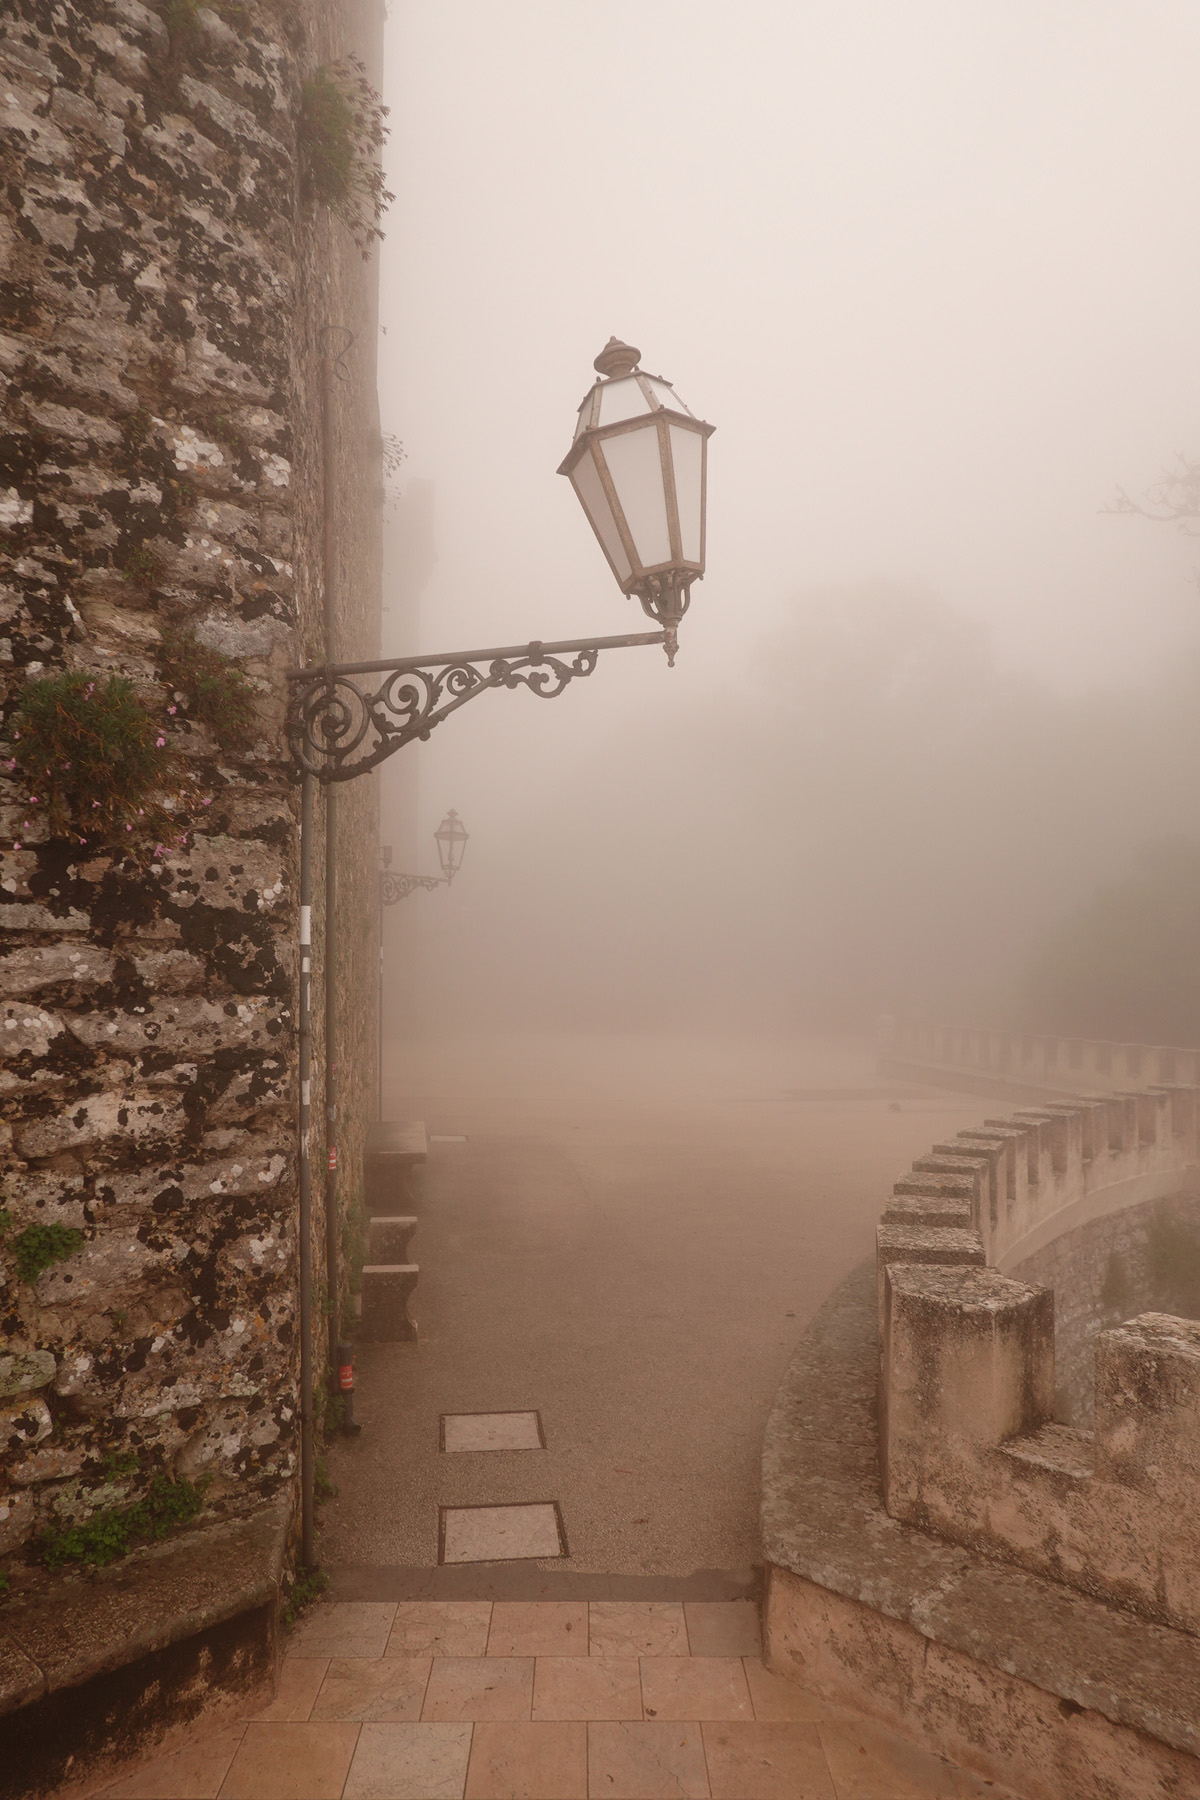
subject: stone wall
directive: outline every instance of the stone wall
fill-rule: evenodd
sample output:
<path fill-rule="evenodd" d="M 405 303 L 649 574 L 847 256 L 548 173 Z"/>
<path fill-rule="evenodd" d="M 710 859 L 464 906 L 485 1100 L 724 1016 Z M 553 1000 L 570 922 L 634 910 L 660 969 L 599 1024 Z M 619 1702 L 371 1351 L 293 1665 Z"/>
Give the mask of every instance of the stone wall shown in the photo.
<path fill-rule="evenodd" d="M 1055 1295 L 1054 1324 L 1055 1416 L 1062 1423 L 1088 1427 L 1093 1421 L 1095 1337 L 1100 1331 L 1143 1312 L 1166 1312 L 1189 1318 L 1200 1317 L 1200 1193 L 1192 1192 L 1128 1208 L 1063 1233 L 1035 1255 L 1011 1267 L 1012 1277 L 1031 1286 L 1050 1288 Z"/>
<path fill-rule="evenodd" d="M 1045 1250 L 1062 1233 L 1195 1186 L 1200 1091 L 1166 1089 L 1016 1114 L 939 1145 L 899 1182 L 879 1227 L 880 1453 L 885 1506 L 893 1518 L 1030 1569 L 1189 1633 L 1200 1633 L 1200 1583 L 1190 1525 L 1200 1498 L 1200 1324 L 1152 1312 L 1095 1335 L 1095 1424 L 1092 1432 L 1055 1422 L 1055 1294 L 1000 1273 Z"/>
<path fill-rule="evenodd" d="M 17 769 L 0 778 L 0 1058 L 0 1143 L 4 1156 L 1 1551 L 30 1553 L 37 1533 L 134 1498 L 159 1474 L 208 1478 L 204 1516 L 243 1511 L 290 1490 L 297 1462 L 296 1050 L 297 794 L 280 748 L 286 669 L 324 653 L 320 331 L 329 322 L 356 333 L 332 407 L 336 478 L 333 529 L 340 655 L 378 654 L 380 475 L 375 391 L 375 280 L 340 223 L 302 199 L 296 136 L 300 82 L 313 67 L 357 47 L 377 69 L 383 7 L 321 0 L 153 9 L 134 0 L 8 0 L 3 39 L 4 188 L 0 203 L 0 361 L 6 429 L 0 448 L 0 665 L 6 718 L 29 677 L 60 668 L 131 677 L 194 784 L 162 849 L 68 841 L 42 824 Z M 341 920 L 335 966 L 345 1030 L 339 1152 L 343 1199 L 353 1193 L 374 1074 L 375 784 L 364 781 L 340 806 Z M 252 678 L 258 720 L 250 750 L 230 755 L 161 678 L 162 630 L 185 627 Z M 25 1280 L 13 1248 L 30 1227 L 55 1223 L 83 1234 L 76 1251 Z M 318 1172 L 314 1242 L 324 1283 Z"/>

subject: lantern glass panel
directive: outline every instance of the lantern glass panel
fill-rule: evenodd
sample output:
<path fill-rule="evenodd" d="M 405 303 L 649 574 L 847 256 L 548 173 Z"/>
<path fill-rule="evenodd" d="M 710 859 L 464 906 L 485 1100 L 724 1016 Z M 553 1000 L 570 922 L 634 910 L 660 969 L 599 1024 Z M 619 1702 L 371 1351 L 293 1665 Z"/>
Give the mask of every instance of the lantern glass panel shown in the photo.
<path fill-rule="evenodd" d="M 675 392 L 669 384 L 653 377 L 648 377 L 649 384 L 658 402 L 662 407 L 692 416 L 689 409 Z"/>
<path fill-rule="evenodd" d="M 627 580 L 631 573 L 630 563 L 619 534 L 608 499 L 589 450 L 585 449 L 570 473 L 572 484 L 621 582 Z"/>
<path fill-rule="evenodd" d="M 700 563 L 701 559 L 701 526 L 703 479 L 703 440 L 698 432 L 673 424 L 669 426 L 683 557 L 686 562 Z"/>
<path fill-rule="evenodd" d="M 578 422 L 575 433 L 575 440 L 590 426 L 594 393 L 594 389 L 588 393 L 579 410 Z"/>
<path fill-rule="evenodd" d="M 652 422 L 644 429 L 629 431 L 603 440 L 601 448 L 641 565 L 645 568 L 671 563 L 672 558 L 658 429 Z"/>
<path fill-rule="evenodd" d="M 638 382 L 633 377 L 608 382 L 601 390 L 600 425 L 610 425 L 650 411 L 650 406 Z"/>

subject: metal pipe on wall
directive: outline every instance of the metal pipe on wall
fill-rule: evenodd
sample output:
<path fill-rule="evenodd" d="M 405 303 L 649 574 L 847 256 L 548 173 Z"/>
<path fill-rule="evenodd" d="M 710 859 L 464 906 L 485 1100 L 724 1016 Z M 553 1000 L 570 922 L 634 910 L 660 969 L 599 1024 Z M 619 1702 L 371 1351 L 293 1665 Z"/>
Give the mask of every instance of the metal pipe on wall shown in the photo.
<path fill-rule="evenodd" d="M 305 772 L 302 781 L 300 849 L 299 1016 L 299 1116 L 298 1120 L 299 1192 L 299 1296 L 301 1459 L 301 1563 L 308 1568 L 314 1567 L 314 1448 L 312 1346 L 311 1068 L 312 879 L 313 776 Z"/>
<path fill-rule="evenodd" d="M 325 924 L 324 941 L 326 1169 L 324 1185 L 328 1367 L 331 1382 L 336 1380 L 340 1331 L 339 1234 L 337 1153 L 338 1070 L 336 1053 L 337 1007 L 336 953 L 337 947 L 337 903 L 338 805 L 333 784 L 325 787 Z M 347 378 L 341 358 L 353 341 L 353 334 L 340 327 L 325 326 L 322 337 L 323 592 L 324 651 L 327 664 L 335 661 L 336 597 L 334 509 L 335 475 L 333 432 L 333 387 L 336 363 L 330 346 L 332 332 L 342 330 L 347 340 L 337 357 L 337 373 Z"/>

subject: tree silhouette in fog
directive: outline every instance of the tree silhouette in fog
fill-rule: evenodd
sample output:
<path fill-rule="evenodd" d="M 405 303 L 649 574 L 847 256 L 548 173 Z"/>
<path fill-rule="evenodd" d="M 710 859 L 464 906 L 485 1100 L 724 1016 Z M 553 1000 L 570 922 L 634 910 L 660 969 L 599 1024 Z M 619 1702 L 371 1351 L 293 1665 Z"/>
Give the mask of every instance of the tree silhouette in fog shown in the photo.
<path fill-rule="evenodd" d="M 1104 884 L 1052 928 L 1035 947 L 1025 975 L 1024 1015 L 1032 1026 L 1060 1033 L 1191 1047 L 1200 1043 L 1200 843 L 1176 839 L 1143 848 L 1131 873 Z"/>

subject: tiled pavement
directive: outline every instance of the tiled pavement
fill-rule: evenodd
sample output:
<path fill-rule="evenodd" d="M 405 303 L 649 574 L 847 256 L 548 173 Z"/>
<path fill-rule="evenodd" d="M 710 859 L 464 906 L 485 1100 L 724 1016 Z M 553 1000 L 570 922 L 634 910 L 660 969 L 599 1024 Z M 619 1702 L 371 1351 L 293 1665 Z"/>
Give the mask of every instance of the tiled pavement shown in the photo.
<path fill-rule="evenodd" d="M 752 1602 L 331 1602 L 314 1609 L 291 1636 L 273 1703 L 241 1723 L 194 1726 L 183 1744 L 116 1775 L 111 1768 L 85 1792 L 116 1800 L 599 1800 L 979 1800 L 1000 1790 L 765 1671 L 760 1659 L 757 1609 Z"/>

